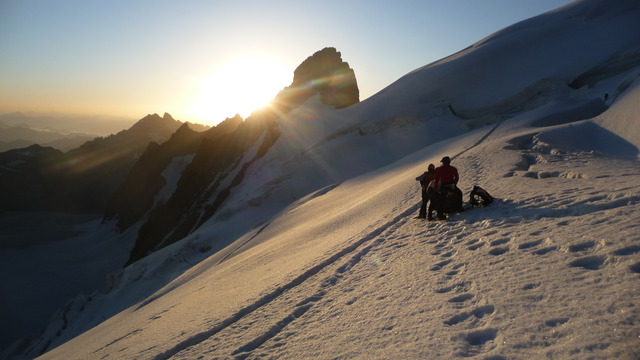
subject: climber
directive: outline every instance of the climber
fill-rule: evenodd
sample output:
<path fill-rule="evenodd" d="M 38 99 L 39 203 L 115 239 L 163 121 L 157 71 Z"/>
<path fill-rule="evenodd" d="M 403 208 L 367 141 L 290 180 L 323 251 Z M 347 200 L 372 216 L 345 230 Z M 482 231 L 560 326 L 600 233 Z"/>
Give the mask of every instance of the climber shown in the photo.
<path fill-rule="evenodd" d="M 428 164 L 428 170 L 421 175 L 415 179 L 420 182 L 421 187 L 421 191 L 422 201 L 420 209 L 419 214 L 416 218 L 423 219 L 427 217 L 427 203 L 429 202 L 430 198 L 428 191 L 428 186 L 433 180 L 435 176 L 435 164 Z M 431 221 L 431 211 L 429 211 L 429 218 Z M 429 205 L 430 210 L 433 206 Z M 431 200 L 431 204 L 434 202 Z"/>
<path fill-rule="evenodd" d="M 439 219 L 442 220 L 446 219 L 443 213 L 457 212 L 462 211 L 462 192 L 457 186 L 459 179 L 459 175 L 457 169 L 450 165 L 451 160 L 447 155 L 441 159 L 442 165 L 435 169 L 434 188 L 439 192 L 441 200 L 438 205 L 440 209 L 436 209 Z"/>

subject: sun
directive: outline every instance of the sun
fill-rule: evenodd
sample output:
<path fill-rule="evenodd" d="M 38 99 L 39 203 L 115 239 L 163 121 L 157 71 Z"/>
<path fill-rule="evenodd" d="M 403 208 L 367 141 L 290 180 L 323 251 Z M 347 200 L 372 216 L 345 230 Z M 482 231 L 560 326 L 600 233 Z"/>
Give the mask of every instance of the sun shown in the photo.
<path fill-rule="evenodd" d="M 261 55 L 246 55 L 220 65 L 213 73 L 198 80 L 199 90 L 190 112 L 195 116 L 213 125 L 218 123 L 229 117 L 239 114 L 246 119 L 252 112 L 267 105 L 277 94 L 281 90 L 289 84 L 292 72 L 278 61 L 269 57 Z"/>

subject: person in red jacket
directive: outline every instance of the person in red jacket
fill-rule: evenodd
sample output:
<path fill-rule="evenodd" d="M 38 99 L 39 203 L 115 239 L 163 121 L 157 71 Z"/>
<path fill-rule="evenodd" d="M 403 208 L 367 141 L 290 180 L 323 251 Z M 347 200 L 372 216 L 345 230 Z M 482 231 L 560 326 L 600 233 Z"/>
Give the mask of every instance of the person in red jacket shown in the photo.
<path fill-rule="evenodd" d="M 440 166 L 436 169 L 434 181 L 434 187 L 440 194 L 441 199 L 436 210 L 440 220 L 447 219 L 444 215 L 444 203 L 448 192 L 452 192 L 455 199 L 453 209 L 448 209 L 454 211 L 458 211 L 462 210 L 462 191 L 456 187 L 459 180 L 459 175 L 457 169 L 450 165 L 451 159 L 446 155 L 441 161 L 443 165 Z"/>

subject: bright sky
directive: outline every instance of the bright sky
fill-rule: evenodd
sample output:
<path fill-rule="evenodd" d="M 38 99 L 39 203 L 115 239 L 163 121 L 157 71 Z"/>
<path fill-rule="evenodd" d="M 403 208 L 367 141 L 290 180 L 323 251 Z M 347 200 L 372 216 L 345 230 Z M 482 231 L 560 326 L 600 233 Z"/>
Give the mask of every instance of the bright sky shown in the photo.
<path fill-rule="evenodd" d="M 126 116 L 136 120 L 147 114 L 169 112 L 178 120 L 214 124 L 238 113 L 246 117 L 256 108 L 263 105 L 280 90 L 291 83 L 294 69 L 311 54 L 327 46 L 335 47 L 355 71 L 362 100 L 374 94 L 410 71 L 458 51 L 506 26 L 572 2 L 568 0 L 450 0 L 357 0 L 287 1 L 135 0 L 96 1 L 76 0 L 0 0 L 0 113 L 18 111 L 58 112 Z"/>

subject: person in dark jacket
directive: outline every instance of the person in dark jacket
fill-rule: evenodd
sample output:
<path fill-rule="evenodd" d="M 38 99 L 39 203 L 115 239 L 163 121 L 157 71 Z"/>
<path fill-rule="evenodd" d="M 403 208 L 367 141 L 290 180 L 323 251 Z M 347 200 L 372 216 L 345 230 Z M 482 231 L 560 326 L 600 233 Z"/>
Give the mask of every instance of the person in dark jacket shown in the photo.
<path fill-rule="evenodd" d="M 428 164 L 428 170 L 421 175 L 415 179 L 420 182 L 421 188 L 422 201 L 419 213 L 417 217 L 423 219 L 427 217 L 427 204 L 430 199 L 428 191 L 428 187 L 431 182 L 434 178 L 435 174 L 435 164 Z M 429 218 L 431 218 L 431 210 L 429 213 Z"/>
<path fill-rule="evenodd" d="M 434 220 L 433 215 L 434 210 L 439 220 L 443 220 L 447 218 L 443 214 L 442 198 L 441 194 L 435 189 L 435 179 L 429 183 L 427 190 L 430 202 L 429 203 L 427 220 L 430 221 Z"/>
<path fill-rule="evenodd" d="M 457 169 L 450 165 L 451 159 L 446 155 L 441 161 L 443 165 L 438 167 L 435 172 L 434 187 L 440 194 L 440 200 L 439 209 L 437 209 L 439 219 L 445 219 L 444 212 L 444 203 L 448 192 L 452 192 L 455 200 L 454 202 L 453 209 L 448 209 L 451 211 L 462 211 L 462 192 L 457 186 L 459 179 L 459 175 Z"/>

